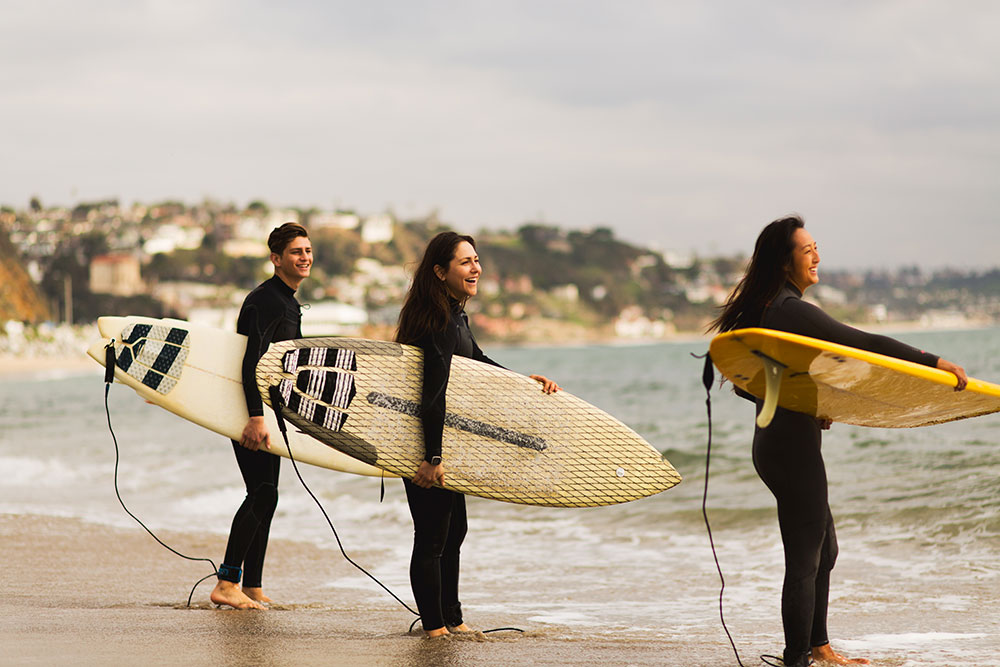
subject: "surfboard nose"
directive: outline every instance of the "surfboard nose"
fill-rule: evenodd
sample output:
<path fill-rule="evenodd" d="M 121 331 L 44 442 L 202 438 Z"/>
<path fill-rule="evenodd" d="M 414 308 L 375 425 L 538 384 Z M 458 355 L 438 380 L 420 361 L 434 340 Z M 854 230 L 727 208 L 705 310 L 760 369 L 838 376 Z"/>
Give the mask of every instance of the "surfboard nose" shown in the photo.
<path fill-rule="evenodd" d="M 93 343 L 87 350 L 87 354 L 103 367 L 105 366 L 105 349 L 110 339 L 111 338 L 104 338 Z"/>

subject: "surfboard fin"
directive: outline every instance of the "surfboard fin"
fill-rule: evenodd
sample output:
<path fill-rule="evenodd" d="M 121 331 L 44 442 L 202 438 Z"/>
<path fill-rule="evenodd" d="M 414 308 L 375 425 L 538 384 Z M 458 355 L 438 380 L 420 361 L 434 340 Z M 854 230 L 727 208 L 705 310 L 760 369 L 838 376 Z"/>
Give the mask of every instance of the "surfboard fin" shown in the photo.
<path fill-rule="evenodd" d="M 759 428 L 766 428 L 772 420 L 778 404 L 782 376 L 787 366 L 758 350 L 752 352 L 761 359 L 765 370 L 765 388 L 764 403 L 756 421 Z"/>

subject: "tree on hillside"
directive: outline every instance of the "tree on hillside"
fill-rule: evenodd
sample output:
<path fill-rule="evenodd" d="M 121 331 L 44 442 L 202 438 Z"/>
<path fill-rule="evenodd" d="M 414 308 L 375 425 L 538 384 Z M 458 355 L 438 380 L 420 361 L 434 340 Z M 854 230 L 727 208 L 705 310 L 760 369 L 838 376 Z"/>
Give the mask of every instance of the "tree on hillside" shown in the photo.
<path fill-rule="evenodd" d="M 269 207 L 265 202 L 258 200 L 254 200 L 247 205 L 246 213 L 260 217 L 266 217 L 270 211 Z"/>
<path fill-rule="evenodd" d="M 314 264 L 329 276 L 348 275 L 353 272 L 356 260 L 361 254 L 362 239 L 356 231 L 337 229 L 322 229 L 310 235 L 313 248 Z"/>

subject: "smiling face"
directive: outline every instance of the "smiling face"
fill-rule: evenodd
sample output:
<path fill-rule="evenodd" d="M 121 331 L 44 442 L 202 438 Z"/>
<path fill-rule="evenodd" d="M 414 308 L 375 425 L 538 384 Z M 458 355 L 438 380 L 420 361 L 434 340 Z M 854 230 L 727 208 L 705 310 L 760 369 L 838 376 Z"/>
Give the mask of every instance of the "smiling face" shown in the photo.
<path fill-rule="evenodd" d="M 478 282 L 481 272 L 481 268 L 478 255 L 474 247 L 468 241 L 461 241 L 455 248 L 454 254 L 447 267 L 435 266 L 434 270 L 437 277 L 445 283 L 445 288 L 452 297 L 463 302 L 477 293 L 478 289 Z"/>
<path fill-rule="evenodd" d="M 808 287 L 819 282 L 818 271 L 817 267 L 820 261 L 818 250 L 818 245 L 806 229 L 798 228 L 792 236 L 792 250 L 791 265 L 788 278 L 803 294 Z"/>
<path fill-rule="evenodd" d="M 275 274 L 293 289 L 297 289 L 300 283 L 309 276 L 313 260 L 311 243 L 307 237 L 297 236 L 290 241 L 281 254 L 271 253 L 270 259 L 275 268 Z"/>

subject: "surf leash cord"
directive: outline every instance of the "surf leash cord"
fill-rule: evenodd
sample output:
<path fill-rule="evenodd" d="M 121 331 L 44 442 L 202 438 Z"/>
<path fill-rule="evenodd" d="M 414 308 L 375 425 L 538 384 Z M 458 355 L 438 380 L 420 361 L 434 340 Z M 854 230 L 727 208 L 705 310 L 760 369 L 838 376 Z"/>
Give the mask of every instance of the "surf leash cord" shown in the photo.
<path fill-rule="evenodd" d="M 413 609 L 377 578 L 348 556 L 339 537 L 338 533 L 328 514 L 320 501 L 312 491 L 300 473 L 290 445 L 284 418 L 281 412 L 281 408 L 284 404 L 283 399 L 277 386 L 270 386 L 269 391 L 269 396 L 274 413 L 293 468 L 300 482 L 320 510 L 328 524 L 336 540 L 343 557 L 352 565 L 367 576 L 416 617 L 409 627 L 410 633 L 420 618 L 420 614 Z M 524 633 L 522 629 L 511 627 L 503 627 L 479 631 L 484 634 L 503 631 L 514 631 Z M 381 493 L 384 498 L 384 478 L 383 476 Z"/>
<path fill-rule="evenodd" d="M 283 399 L 277 386 L 271 386 L 269 390 L 269 396 L 274 413 L 294 471 L 300 482 L 320 510 L 327 522 L 335 538 L 343 557 L 356 568 L 362 572 L 377 584 L 405 608 L 419 618 L 419 613 L 409 606 L 383 583 L 359 564 L 350 558 L 346 552 L 336 529 L 324 507 L 305 481 L 300 472 L 290 444 L 284 418 L 280 411 L 283 404 Z"/>
<path fill-rule="evenodd" d="M 705 476 L 702 503 L 702 512 L 713 556 L 719 576 L 721 584 L 719 595 L 719 614 L 721 623 L 740 667 L 745 667 L 741 660 L 733 639 L 724 619 L 723 606 L 723 600 L 725 588 L 725 580 L 715 547 L 707 511 L 707 505 L 712 437 L 711 389 L 714 379 L 714 367 L 710 356 L 707 352 L 703 355 L 691 355 L 696 358 L 704 358 L 702 381 L 706 391 L 706 405 L 708 425 L 708 433 L 706 451 Z"/>
<path fill-rule="evenodd" d="M 114 379 L 114 374 L 116 363 L 113 338 L 105 348 L 105 375 L 104 379 L 105 385 L 104 400 L 108 426 L 113 440 L 115 452 L 114 473 L 114 487 L 117 498 L 125 512 L 133 519 L 159 544 L 176 555 L 188 560 L 207 562 L 212 565 L 213 572 L 198 580 L 191 589 L 187 602 L 187 607 L 191 606 L 193 595 L 198 585 L 207 579 L 218 574 L 218 568 L 210 558 L 188 556 L 167 545 L 156 535 L 127 507 L 122 498 L 119 490 L 118 477 L 120 454 L 116 436 L 112 424 L 109 405 L 109 394 L 111 385 Z"/>

